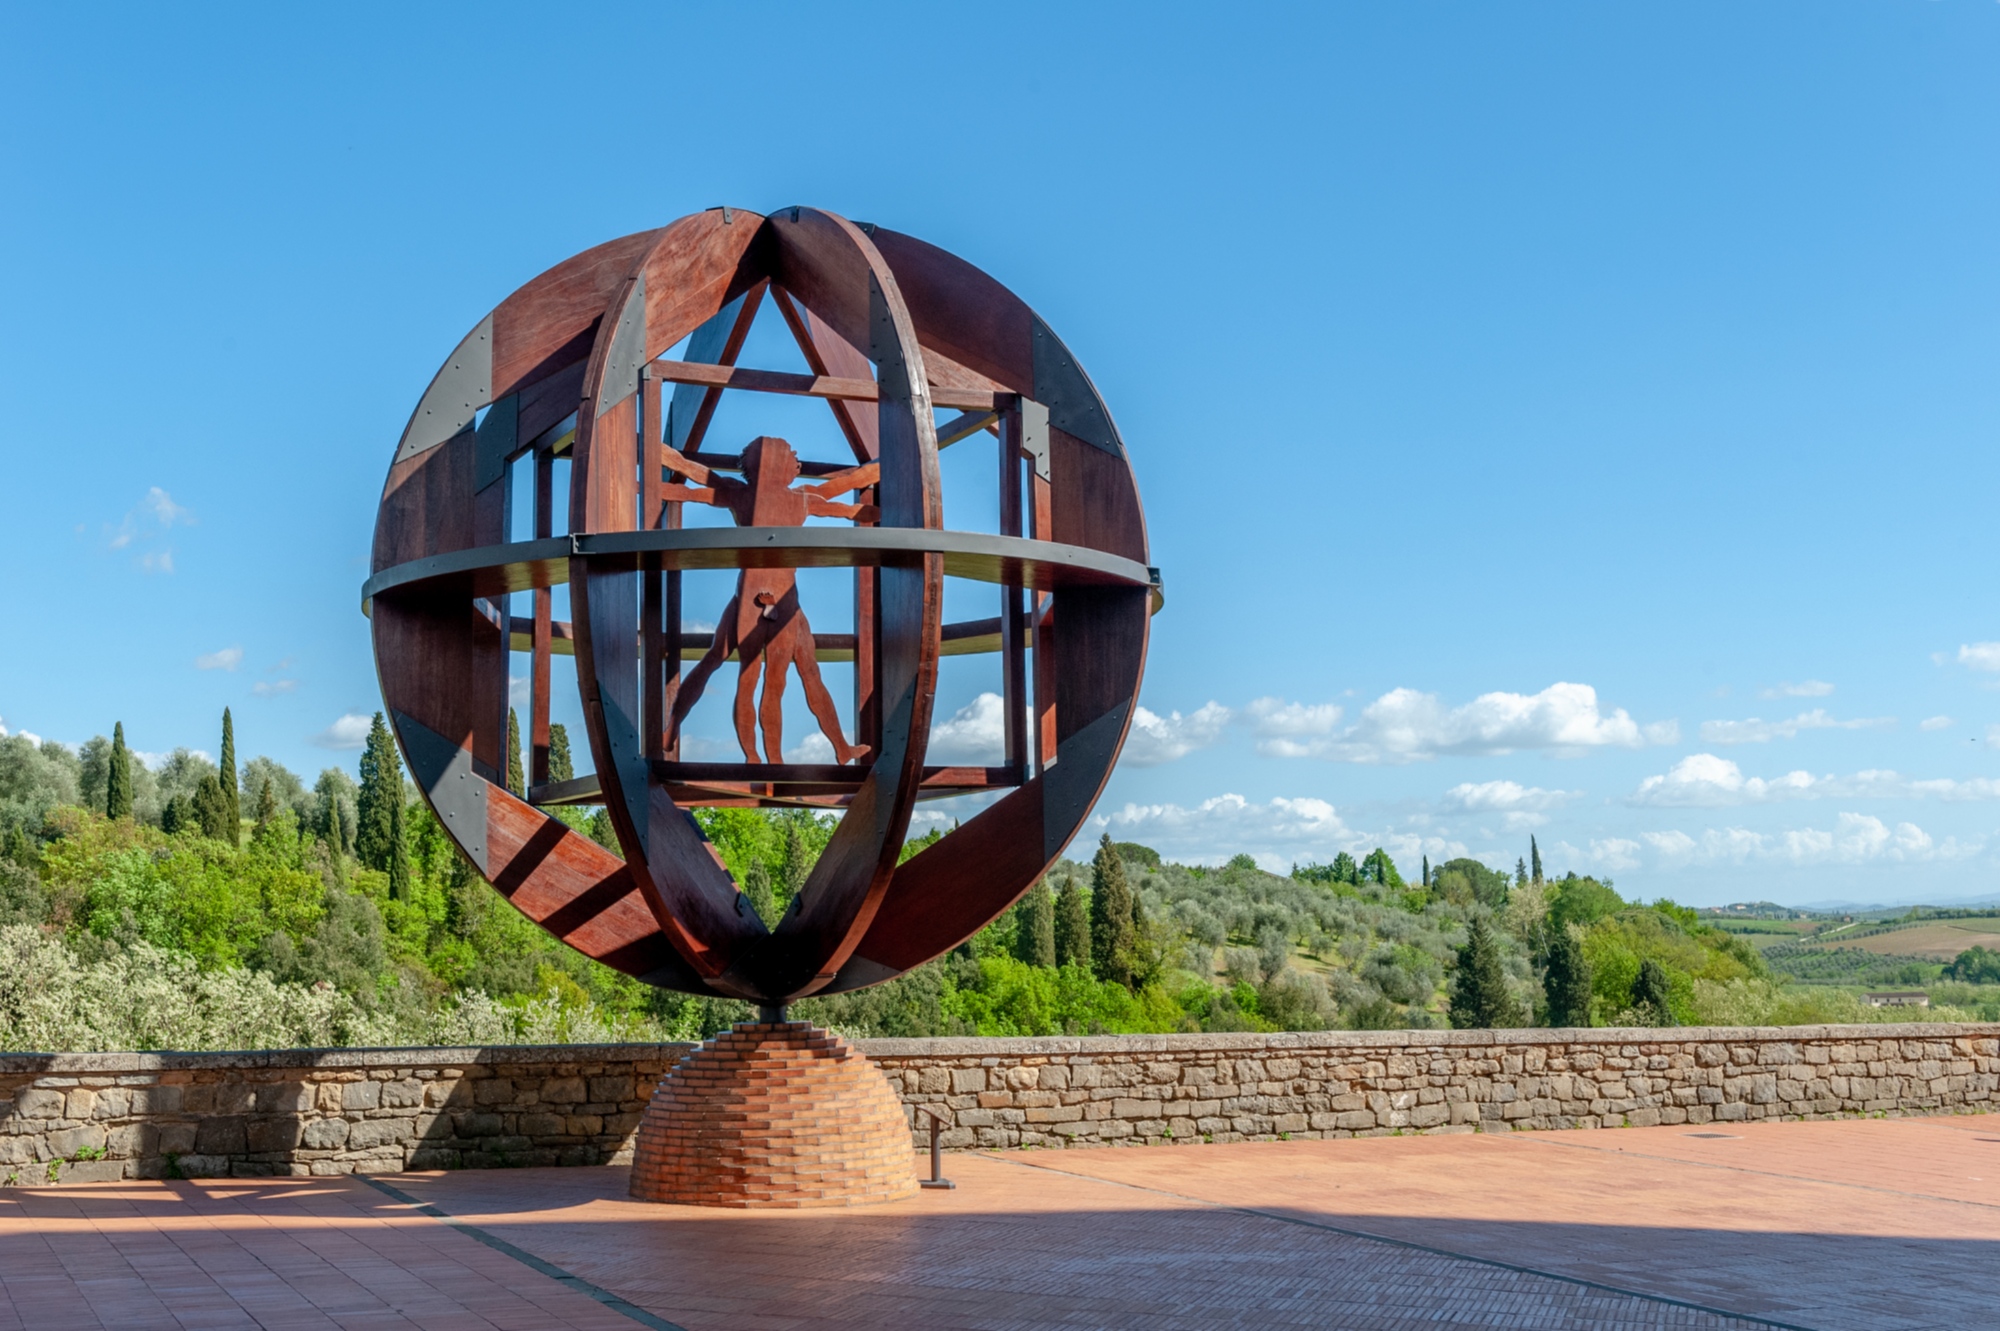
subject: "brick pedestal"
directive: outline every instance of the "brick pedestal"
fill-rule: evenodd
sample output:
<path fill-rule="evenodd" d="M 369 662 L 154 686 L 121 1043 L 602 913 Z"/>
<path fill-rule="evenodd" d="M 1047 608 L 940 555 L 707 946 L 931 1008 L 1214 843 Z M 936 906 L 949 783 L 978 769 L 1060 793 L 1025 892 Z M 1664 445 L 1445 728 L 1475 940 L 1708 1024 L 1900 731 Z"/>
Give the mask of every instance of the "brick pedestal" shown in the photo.
<path fill-rule="evenodd" d="M 697 1048 L 673 1067 L 658 1085 L 637 1132 L 630 1187 L 631 1197 L 646 1201 L 713 1206 L 795 1208 L 857 1205 L 891 1200 L 917 1191 L 911 1136 L 901 1101 L 878 1069 L 843 1039 L 805 1022 L 743 1024 Z"/>

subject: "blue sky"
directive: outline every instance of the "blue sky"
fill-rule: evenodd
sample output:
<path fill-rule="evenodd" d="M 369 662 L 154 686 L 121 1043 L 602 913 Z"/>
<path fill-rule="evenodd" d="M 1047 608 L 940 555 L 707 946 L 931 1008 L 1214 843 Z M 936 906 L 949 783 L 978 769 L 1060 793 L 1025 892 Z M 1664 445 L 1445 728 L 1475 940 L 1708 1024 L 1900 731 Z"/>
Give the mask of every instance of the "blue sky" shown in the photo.
<path fill-rule="evenodd" d="M 356 6 L 327 10 L 16 7 L 1 22 L 0 396 L 12 435 L 0 454 L 8 533 L 0 545 L 0 725 L 76 743 L 122 719 L 137 749 L 213 748 L 219 709 L 233 707 L 241 746 L 308 772 L 355 759 L 340 721 L 379 705 L 358 591 L 383 472 L 413 402 L 464 330 L 521 281 L 588 245 L 721 202 L 759 210 L 805 202 L 923 236 L 980 264 L 1033 303 L 1090 367 L 1133 452 L 1170 604 L 1156 623 L 1140 727 L 1098 812 L 1112 832 L 1190 860 L 1250 852 L 1273 867 L 1384 843 L 1405 866 L 1467 853 L 1510 866 L 1536 835 L 1552 868 L 1610 873 L 1624 890 L 1697 901 L 1941 900 L 2000 891 L 2000 616 L 1992 592 L 2000 343 L 2000 5 L 1948 0 L 1925 4 L 1257 6 Z M 949 672 L 942 703 L 953 743 L 981 743 L 978 676 Z"/>

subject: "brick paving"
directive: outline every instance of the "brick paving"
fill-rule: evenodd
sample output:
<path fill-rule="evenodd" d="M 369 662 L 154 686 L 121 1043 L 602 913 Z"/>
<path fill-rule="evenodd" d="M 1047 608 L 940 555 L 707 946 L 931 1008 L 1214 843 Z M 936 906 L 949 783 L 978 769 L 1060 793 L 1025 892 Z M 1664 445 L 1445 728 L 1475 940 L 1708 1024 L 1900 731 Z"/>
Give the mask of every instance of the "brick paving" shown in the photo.
<path fill-rule="evenodd" d="M 400 1327 L 467 1328 L 952 1328 L 1265 1326 L 1611 1328 L 1780 1326 L 1901 1331 L 2000 1325 L 2000 1118 L 1966 1117 L 1709 1126 L 1637 1129 L 971 1154 L 946 1158 L 959 1187 L 858 1210 L 775 1212 L 657 1206 L 630 1201 L 620 1168 L 530 1169 L 398 1175 L 379 1188 L 355 1178 L 89 1184 L 0 1190 L 0 1328 Z"/>

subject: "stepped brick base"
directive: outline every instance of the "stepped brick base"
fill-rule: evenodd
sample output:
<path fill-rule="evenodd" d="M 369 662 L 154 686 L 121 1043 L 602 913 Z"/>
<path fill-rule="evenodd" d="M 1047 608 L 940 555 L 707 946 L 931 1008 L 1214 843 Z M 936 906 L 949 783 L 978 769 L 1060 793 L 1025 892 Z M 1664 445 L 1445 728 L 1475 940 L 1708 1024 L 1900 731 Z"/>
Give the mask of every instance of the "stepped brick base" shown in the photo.
<path fill-rule="evenodd" d="M 918 1190 L 911 1133 L 900 1099 L 877 1068 L 845 1041 L 806 1022 L 741 1024 L 692 1051 L 663 1077 L 638 1128 L 629 1195 L 643 1201 L 713 1206 L 785 1208 L 848 1206 L 893 1200 Z"/>

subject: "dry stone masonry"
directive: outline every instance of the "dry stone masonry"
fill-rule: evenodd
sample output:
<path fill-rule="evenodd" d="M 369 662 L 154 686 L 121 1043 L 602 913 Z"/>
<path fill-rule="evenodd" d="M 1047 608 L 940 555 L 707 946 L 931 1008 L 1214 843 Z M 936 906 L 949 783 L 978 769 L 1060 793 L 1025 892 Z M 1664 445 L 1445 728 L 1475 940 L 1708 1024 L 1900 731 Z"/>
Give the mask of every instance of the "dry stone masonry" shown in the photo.
<path fill-rule="evenodd" d="M 943 1142 L 955 1147 L 1078 1146 L 1240 1141 L 1253 1139 L 1692 1124 L 1888 1113 L 1985 1111 L 1993 1108 L 2000 1081 L 2000 1026 L 1915 1024 L 1890 1026 L 1320 1033 L 863 1041 L 861 1046 L 900 1088 L 906 1104 L 935 1106 L 953 1117 Z"/>
<path fill-rule="evenodd" d="M 1081 1146 L 1666 1124 L 1991 1110 L 2000 1091 L 2000 1025 L 1905 1024 L 1838 1027 L 1245 1034 L 856 1041 L 901 1097 L 916 1147 L 928 1138 L 913 1113 L 920 1104 L 946 1113 L 952 1147 Z M 209 1054 L 0 1054 L 0 1183 L 172 1176 L 371 1173 L 416 1169 L 625 1163 L 653 1087 L 691 1045 L 613 1045 L 517 1048 L 291 1051 Z"/>
<path fill-rule="evenodd" d="M 278 1051 L 244 1053 L 0 1055 L 0 1182 L 89 1181 L 129 1177 L 313 1175 L 396 1172 L 411 1169 L 602 1164 L 629 1159 L 631 1141 L 653 1087 L 684 1046 L 618 1045 L 535 1048 Z"/>

